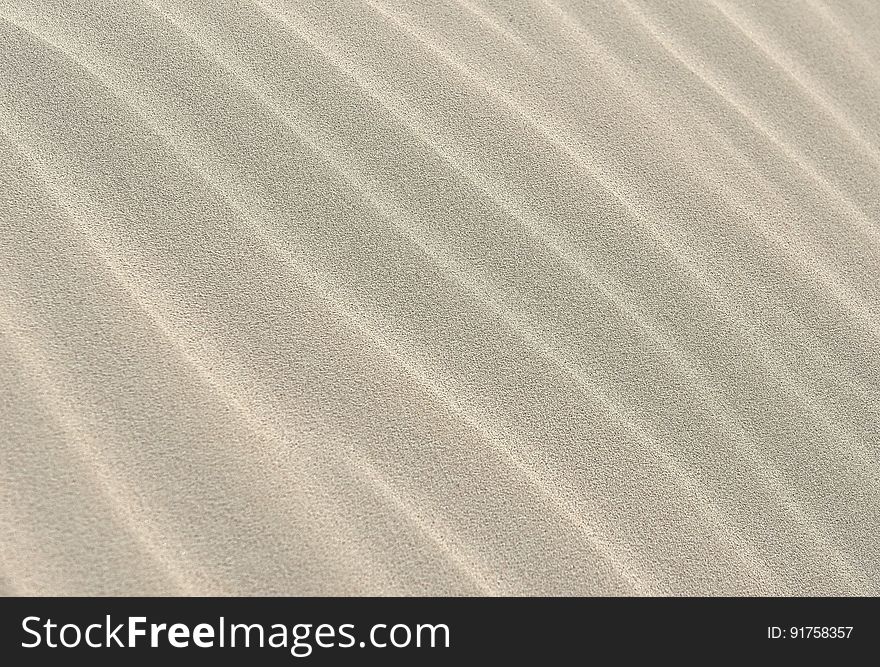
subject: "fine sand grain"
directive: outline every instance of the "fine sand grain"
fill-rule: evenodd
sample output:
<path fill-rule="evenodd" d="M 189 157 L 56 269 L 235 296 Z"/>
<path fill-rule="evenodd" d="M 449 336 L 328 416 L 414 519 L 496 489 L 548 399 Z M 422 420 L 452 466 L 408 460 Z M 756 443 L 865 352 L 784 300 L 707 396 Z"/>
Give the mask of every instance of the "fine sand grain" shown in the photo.
<path fill-rule="evenodd" d="M 880 4 L 869 0 L 607 0 L 313 0 L 135 1 L 0 0 L 0 594 L 880 595 Z"/>

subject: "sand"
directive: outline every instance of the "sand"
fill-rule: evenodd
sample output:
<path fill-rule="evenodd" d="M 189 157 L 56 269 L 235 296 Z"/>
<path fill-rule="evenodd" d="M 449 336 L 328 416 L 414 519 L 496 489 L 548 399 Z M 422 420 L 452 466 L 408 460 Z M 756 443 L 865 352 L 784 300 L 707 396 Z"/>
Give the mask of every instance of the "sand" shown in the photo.
<path fill-rule="evenodd" d="M 880 575 L 880 5 L 868 0 L 609 2 L 442 0 L 123 2 L 1 0 L 0 33 L 0 593 L 42 595 L 878 595 Z"/>

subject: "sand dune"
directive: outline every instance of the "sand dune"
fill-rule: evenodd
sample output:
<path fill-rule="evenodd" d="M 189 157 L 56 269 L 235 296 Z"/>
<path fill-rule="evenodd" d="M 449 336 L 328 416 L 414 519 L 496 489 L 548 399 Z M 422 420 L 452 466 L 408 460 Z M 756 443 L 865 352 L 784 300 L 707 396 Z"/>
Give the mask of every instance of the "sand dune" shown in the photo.
<path fill-rule="evenodd" d="M 878 595 L 880 581 L 880 5 L 865 0 L 784 2 L 700 1 L 275 0 L 71 2 L 2 0 L 0 18 L 0 594 Z"/>

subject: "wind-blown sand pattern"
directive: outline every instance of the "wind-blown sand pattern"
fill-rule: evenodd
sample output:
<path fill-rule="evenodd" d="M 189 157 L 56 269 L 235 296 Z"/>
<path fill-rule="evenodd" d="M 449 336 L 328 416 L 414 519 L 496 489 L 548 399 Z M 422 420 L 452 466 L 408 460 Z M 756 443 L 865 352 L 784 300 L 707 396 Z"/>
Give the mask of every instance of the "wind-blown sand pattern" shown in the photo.
<path fill-rule="evenodd" d="M 0 592 L 7 594 L 878 595 L 880 585 L 880 5 L 869 0 L 608 2 L 442 0 L 1 2 L 0 17 Z"/>

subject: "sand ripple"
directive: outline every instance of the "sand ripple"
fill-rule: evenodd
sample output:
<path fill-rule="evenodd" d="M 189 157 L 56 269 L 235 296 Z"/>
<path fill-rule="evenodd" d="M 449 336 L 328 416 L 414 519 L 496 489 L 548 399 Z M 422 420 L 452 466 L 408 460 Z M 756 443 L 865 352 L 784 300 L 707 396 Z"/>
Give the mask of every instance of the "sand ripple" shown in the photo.
<path fill-rule="evenodd" d="M 0 14 L 0 594 L 879 594 L 880 582 L 880 9 L 869 2 L 608 1 L 604 2 L 437 0 L 39 2 L 3 0 Z"/>

